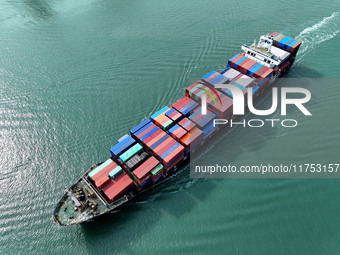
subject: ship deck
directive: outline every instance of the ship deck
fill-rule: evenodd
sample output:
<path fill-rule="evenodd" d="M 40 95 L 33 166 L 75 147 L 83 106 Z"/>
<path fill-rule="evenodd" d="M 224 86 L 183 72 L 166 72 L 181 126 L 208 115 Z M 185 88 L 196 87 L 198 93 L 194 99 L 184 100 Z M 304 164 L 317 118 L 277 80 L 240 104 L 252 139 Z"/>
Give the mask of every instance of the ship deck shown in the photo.
<path fill-rule="evenodd" d="M 77 183 L 70 188 L 71 191 L 75 193 L 79 189 L 83 190 L 86 198 L 82 201 L 80 200 L 82 206 L 76 206 L 74 201 L 69 194 L 65 193 L 62 199 L 60 200 L 59 205 L 56 209 L 54 215 L 55 220 L 61 225 L 70 225 L 79 223 L 87 221 L 96 216 L 107 212 L 109 209 L 108 205 L 104 204 L 99 197 L 92 192 L 87 184 L 81 179 Z M 89 202 L 96 205 L 94 209 L 89 206 Z"/>

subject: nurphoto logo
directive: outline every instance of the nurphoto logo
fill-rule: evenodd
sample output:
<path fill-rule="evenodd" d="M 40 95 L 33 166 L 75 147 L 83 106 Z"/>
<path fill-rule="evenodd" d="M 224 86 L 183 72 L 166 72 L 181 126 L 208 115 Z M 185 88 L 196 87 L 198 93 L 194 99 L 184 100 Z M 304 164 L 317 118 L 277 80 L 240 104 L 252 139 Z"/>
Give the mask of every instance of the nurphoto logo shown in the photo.
<path fill-rule="evenodd" d="M 310 91 L 304 88 L 294 87 L 283 87 L 280 94 L 281 96 L 280 100 L 281 112 L 281 116 L 287 116 L 287 105 L 294 105 L 306 116 L 313 116 L 307 109 L 304 104 L 310 101 L 311 97 Z M 294 127 L 299 123 L 293 119 L 287 119 L 283 120 L 277 119 L 265 119 L 265 121 L 258 119 L 253 119 L 248 121 L 244 120 L 241 122 L 233 122 L 233 120 L 223 119 L 214 119 L 214 126 L 229 124 L 232 126 L 236 124 L 246 126 L 247 122 L 249 127 L 263 127 L 265 122 L 271 122 L 273 128 L 275 122 L 280 121 L 283 127 Z M 233 103 L 233 116 L 238 115 L 236 116 L 245 115 L 245 98 L 242 90 L 235 86 L 227 84 L 218 84 L 214 86 L 217 89 L 227 89 L 231 92 Z M 251 87 L 247 89 L 247 105 L 250 112 L 258 116 L 267 116 L 273 114 L 277 110 L 279 102 L 278 101 L 278 87 L 272 87 L 272 104 L 270 108 L 265 110 L 259 110 L 255 108 L 253 100 L 253 90 Z M 199 88 L 207 93 L 201 94 L 201 101 L 202 115 L 207 115 L 207 98 L 206 94 L 213 98 L 215 105 L 218 104 L 210 91 L 204 88 Z M 222 102 L 216 90 L 209 85 L 203 84 L 205 86 L 215 93 L 220 102 L 222 107 Z M 291 93 L 303 95 L 298 98 L 288 98 Z"/>

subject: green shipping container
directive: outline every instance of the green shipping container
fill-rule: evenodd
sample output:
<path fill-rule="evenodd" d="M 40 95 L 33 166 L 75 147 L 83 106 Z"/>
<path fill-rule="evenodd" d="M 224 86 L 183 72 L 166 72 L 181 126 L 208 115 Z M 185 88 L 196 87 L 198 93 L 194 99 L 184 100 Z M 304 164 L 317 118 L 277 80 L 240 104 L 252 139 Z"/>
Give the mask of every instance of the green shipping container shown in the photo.
<path fill-rule="evenodd" d="M 162 127 L 163 130 L 167 130 L 168 129 L 172 126 L 173 122 L 172 120 L 169 120 L 165 123 L 164 124 Z"/>
<path fill-rule="evenodd" d="M 124 153 L 119 157 L 122 162 L 124 163 L 128 160 L 133 156 L 138 153 L 142 152 L 143 151 L 143 147 L 139 144 L 138 143 L 136 144 Z"/>
<path fill-rule="evenodd" d="M 163 171 L 163 165 L 161 164 L 159 164 L 151 170 L 151 174 L 154 178 L 156 176 Z"/>
<path fill-rule="evenodd" d="M 274 38 L 273 41 L 274 42 L 279 39 L 279 38 L 283 36 L 284 35 L 280 34 Z"/>
<path fill-rule="evenodd" d="M 109 159 L 103 163 L 99 166 L 97 167 L 88 174 L 90 178 L 91 176 L 91 179 L 94 175 L 98 173 L 107 166 L 114 161 L 111 160 L 113 159 Z"/>
<path fill-rule="evenodd" d="M 122 172 L 122 168 L 119 166 L 118 166 L 112 170 L 109 174 L 109 176 L 112 180 L 113 179 L 117 176 Z"/>

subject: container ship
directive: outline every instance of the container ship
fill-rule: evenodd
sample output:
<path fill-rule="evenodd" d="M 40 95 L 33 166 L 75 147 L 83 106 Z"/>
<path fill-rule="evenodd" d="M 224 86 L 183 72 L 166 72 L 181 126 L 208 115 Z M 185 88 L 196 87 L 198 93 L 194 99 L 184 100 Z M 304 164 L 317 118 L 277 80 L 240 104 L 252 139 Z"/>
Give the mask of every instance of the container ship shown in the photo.
<path fill-rule="evenodd" d="M 250 46 L 244 44 L 241 48 L 243 52 L 229 59 L 226 69 L 220 72 L 212 71 L 186 89 L 185 96 L 169 107 L 164 107 L 130 130 L 129 134 L 122 136 L 110 150 L 111 157 L 105 161 L 93 166 L 73 185 L 65 190 L 65 194 L 58 203 L 53 214 L 53 219 L 58 225 L 65 226 L 77 224 L 88 221 L 117 209 L 143 192 L 162 182 L 166 182 L 168 176 L 175 172 L 181 165 L 189 160 L 191 152 L 199 149 L 201 145 L 218 133 L 220 128 L 214 127 L 213 122 L 214 118 L 225 119 L 234 119 L 232 93 L 227 89 L 215 89 L 216 84 L 227 84 L 239 87 L 247 97 L 248 89 L 251 86 L 254 100 L 260 98 L 273 84 L 276 79 L 284 75 L 291 67 L 302 42 L 276 32 L 262 36 Z M 204 92 L 212 96 L 206 98 L 207 109 L 202 112 L 201 99 Z"/>

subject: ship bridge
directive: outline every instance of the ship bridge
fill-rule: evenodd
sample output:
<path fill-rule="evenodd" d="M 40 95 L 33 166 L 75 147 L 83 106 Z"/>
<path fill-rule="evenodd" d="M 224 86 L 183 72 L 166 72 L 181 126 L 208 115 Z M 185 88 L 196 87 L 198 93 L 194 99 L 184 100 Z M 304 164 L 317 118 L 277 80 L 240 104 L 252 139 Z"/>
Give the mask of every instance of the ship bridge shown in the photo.
<path fill-rule="evenodd" d="M 273 40 L 271 37 L 267 36 L 261 36 L 259 41 L 257 44 L 255 39 L 254 43 L 250 46 L 246 46 L 248 45 L 243 44 L 241 48 L 244 50 L 245 54 L 246 57 L 251 59 L 265 66 L 269 67 L 273 69 L 278 66 L 282 66 L 289 58 L 290 57 L 290 53 L 283 50 L 273 45 Z"/>

